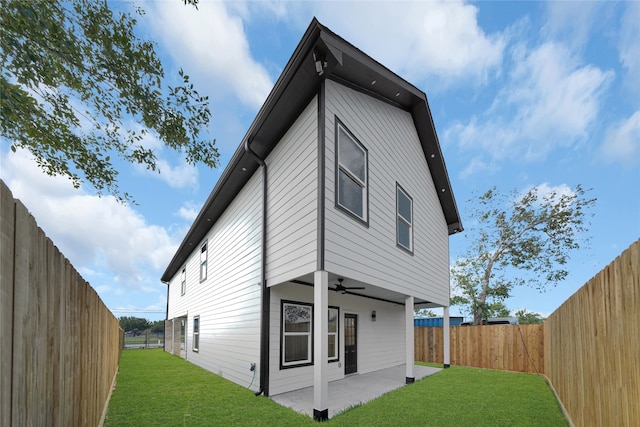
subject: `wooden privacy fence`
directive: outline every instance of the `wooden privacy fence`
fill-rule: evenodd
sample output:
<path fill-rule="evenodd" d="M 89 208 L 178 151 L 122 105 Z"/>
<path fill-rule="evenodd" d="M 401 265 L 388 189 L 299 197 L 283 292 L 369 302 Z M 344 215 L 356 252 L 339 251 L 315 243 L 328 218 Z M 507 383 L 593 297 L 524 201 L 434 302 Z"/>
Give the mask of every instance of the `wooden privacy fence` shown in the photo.
<path fill-rule="evenodd" d="M 493 325 L 489 326 L 458 326 L 450 328 L 450 365 L 469 366 L 491 369 L 536 373 L 544 373 L 544 350 L 543 325 Z M 415 360 L 434 363 L 443 363 L 443 327 L 415 327 L 414 331 L 415 349 Z"/>
<path fill-rule="evenodd" d="M 456 365 L 544 374 L 548 378 L 564 408 L 566 414 L 576 426 L 640 426 L 640 239 L 630 247 L 568 299 L 541 325 L 510 325 L 450 327 L 450 364 Z M 415 360 L 443 364 L 443 327 L 415 327 Z"/>
<path fill-rule="evenodd" d="M 117 370 L 123 336 L 118 321 L 103 303 L 97 294 L 46 236 L 21 202 L 14 199 L 6 184 L 0 180 L 0 243 L 1 247 L 0 282 L 1 295 L 0 312 L 1 365 L 0 394 L 1 407 L 0 426 L 46 425 L 73 426 L 94 426 L 100 423 L 107 404 Z"/>
<path fill-rule="evenodd" d="M 640 240 L 638 240 L 561 305 L 545 322 L 545 373 L 553 385 L 568 414 L 576 426 L 640 426 Z"/>

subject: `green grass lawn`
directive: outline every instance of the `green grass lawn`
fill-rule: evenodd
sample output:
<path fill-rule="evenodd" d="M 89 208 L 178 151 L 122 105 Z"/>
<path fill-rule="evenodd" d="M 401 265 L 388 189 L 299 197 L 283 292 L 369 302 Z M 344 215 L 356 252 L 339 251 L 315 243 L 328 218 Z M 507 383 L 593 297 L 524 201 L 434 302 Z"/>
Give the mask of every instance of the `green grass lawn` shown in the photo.
<path fill-rule="evenodd" d="M 158 349 L 154 350 L 126 350 L 122 354 L 116 388 L 112 396 L 105 426 L 293 426 L 318 425 L 309 416 L 299 414 L 264 397 L 255 397 L 251 391 Z M 543 378 L 535 375 L 458 367 L 454 367 L 387 394 L 373 401 L 349 410 L 328 421 L 327 425 L 344 426 L 563 426 L 567 425 L 553 394 Z"/>

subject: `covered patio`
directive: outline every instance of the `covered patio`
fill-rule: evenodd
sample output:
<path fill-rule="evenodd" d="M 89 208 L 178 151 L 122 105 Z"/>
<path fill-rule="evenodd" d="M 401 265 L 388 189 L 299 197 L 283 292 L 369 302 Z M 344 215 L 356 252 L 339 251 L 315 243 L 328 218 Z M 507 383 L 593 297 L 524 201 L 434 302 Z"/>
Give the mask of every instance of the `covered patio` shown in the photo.
<path fill-rule="evenodd" d="M 443 307 L 443 327 L 444 367 L 449 366 L 449 307 L 429 301 L 428 291 L 420 297 L 349 278 L 343 278 L 325 271 L 314 271 L 313 282 L 307 277 L 272 287 L 276 299 L 288 300 L 294 292 L 300 293 L 300 289 L 289 286 L 306 285 L 305 300 L 313 308 L 311 318 L 306 322 L 311 325 L 307 334 L 307 364 L 299 370 L 300 375 L 282 374 L 282 366 L 268 379 L 278 385 L 269 393 L 264 393 L 278 403 L 311 416 L 316 420 L 323 421 L 347 408 L 372 400 L 389 391 L 438 371 L 415 365 L 414 354 L 414 316 L 416 308 Z M 324 338 L 328 336 L 330 290 L 337 290 L 339 298 L 331 291 L 332 307 L 342 307 L 341 337 L 334 341 L 333 353 L 342 361 L 337 364 L 329 363 L 329 340 Z M 366 358 L 358 354 L 358 346 L 376 347 L 374 337 L 393 338 L 393 346 L 383 346 L 380 350 L 380 359 L 368 353 Z M 312 381 L 314 386 L 291 391 L 294 387 L 283 387 L 282 383 L 291 385 L 291 378 L 298 378 L 296 385 L 300 387 L 309 386 Z M 344 280 L 349 284 L 343 289 L 338 289 Z M 334 278 L 339 284 L 330 286 Z M 339 367 L 344 362 L 344 368 Z"/>
<path fill-rule="evenodd" d="M 386 393 L 406 385 L 406 367 L 405 364 L 364 374 L 356 374 L 328 383 L 328 401 L 329 419 L 349 408 L 375 399 Z M 271 396 L 272 400 L 281 405 L 313 417 L 314 413 L 314 391 L 313 386 L 277 395 Z M 413 370 L 416 381 L 438 372 L 442 369 L 418 365 L 414 365 Z"/>

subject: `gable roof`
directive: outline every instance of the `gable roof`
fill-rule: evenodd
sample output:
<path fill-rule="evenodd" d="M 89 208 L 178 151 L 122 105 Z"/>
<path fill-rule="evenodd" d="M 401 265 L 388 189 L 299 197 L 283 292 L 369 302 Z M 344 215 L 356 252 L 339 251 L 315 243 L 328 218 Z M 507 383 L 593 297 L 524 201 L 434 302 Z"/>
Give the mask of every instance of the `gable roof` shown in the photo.
<path fill-rule="evenodd" d="M 203 240 L 207 233 L 259 166 L 252 155 L 244 149 L 245 142 L 250 142 L 252 150 L 262 159 L 266 158 L 298 116 L 317 93 L 323 80 L 330 78 L 392 104 L 411 113 L 439 199 L 450 235 L 463 229 L 425 93 L 403 79 L 321 24 L 314 17 L 263 105 L 212 191 L 160 280 L 167 282 L 177 273 L 195 247 Z M 321 60 L 324 66 L 322 74 L 316 71 L 316 60 Z"/>

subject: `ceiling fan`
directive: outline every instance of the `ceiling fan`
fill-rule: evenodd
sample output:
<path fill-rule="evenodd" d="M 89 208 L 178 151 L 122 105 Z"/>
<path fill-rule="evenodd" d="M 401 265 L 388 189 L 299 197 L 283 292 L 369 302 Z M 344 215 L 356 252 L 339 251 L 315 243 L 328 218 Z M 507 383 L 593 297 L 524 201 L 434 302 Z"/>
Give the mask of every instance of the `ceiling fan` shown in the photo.
<path fill-rule="evenodd" d="M 338 280 L 339 283 L 334 285 L 336 287 L 334 288 L 329 288 L 329 289 L 337 292 L 341 292 L 344 294 L 348 292 L 346 291 L 353 290 L 362 290 L 366 288 L 364 287 L 345 287 L 342 283 L 344 279 L 340 278 Z"/>

